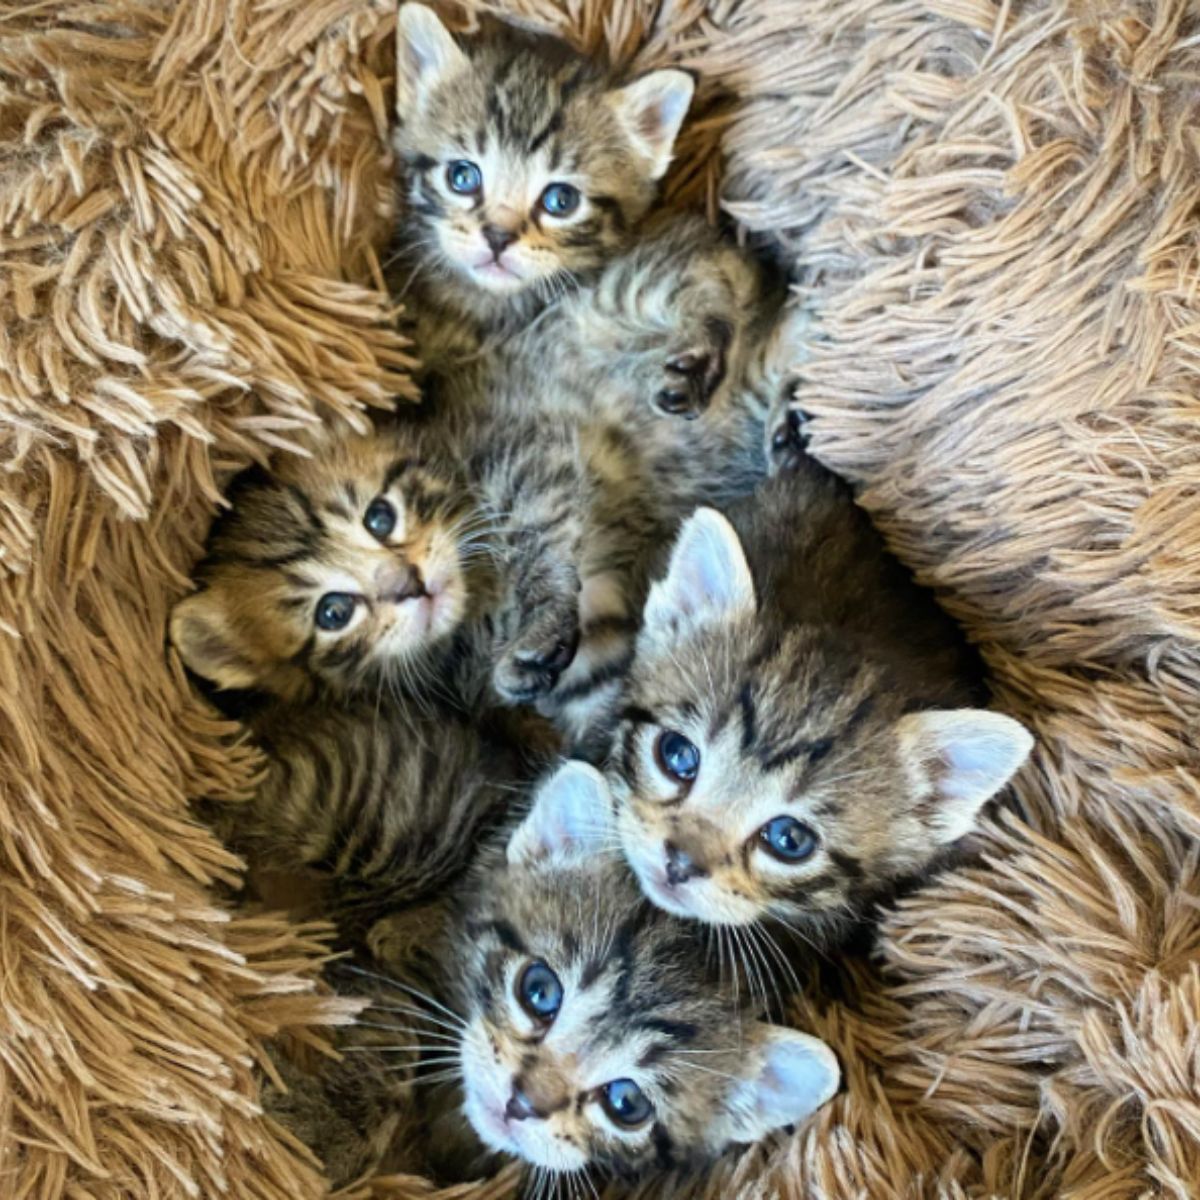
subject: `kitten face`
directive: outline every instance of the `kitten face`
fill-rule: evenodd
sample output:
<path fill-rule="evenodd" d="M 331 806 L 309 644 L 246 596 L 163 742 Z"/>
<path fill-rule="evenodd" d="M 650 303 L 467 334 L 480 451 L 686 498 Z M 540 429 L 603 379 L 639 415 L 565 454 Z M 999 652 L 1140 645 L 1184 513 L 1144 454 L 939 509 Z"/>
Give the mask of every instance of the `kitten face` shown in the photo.
<path fill-rule="evenodd" d="M 253 688 L 289 699 L 304 698 L 319 684 L 342 693 L 393 674 L 400 679 L 419 669 L 421 657 L 450 637 L 468 615 L 472 592 L 463 550 L 475 519 L 455 471 L 437 450 L 410 431 L 390 430 L 367 436 L 343 436 L 308 460 L 284 458 L 270 477 L 256 470 L 242 477 L 231 495 L 232 508 L 213 525 L 207 557 L 196 570 L 202 589 L 180 602 L 171 615 L 171 637 L 189 668 L 223 688 Z"/>
<path fill-rule="evenodd" d="M 760 612 L 748 566 L 732 526 L 713 510 L 701 510 L 684 525 L 667 574 L 651 591 L 609 768 L 623 848 L 647 895 L 666 911 L 714 924 L 743 925 L 771 916 L 821 938 L 842 918 L 855 916 L 896 882 L 925 870 L 942 849 L 971 830 L 979 809 L 1023 762 L 1032 742 L 1026 730 L 1007 717 L 979 710 L 911 711 L 920 701 L 864 648 L 823 627 L 775 628 Z"/>
<path fill-rule="evenodd" d="M 722 986 L 693 926 L 673 921 L 647 903 L 614 853 L 606 821 L 610 800 L 599 773 L 581 764 L 567 764 L 543 786 L 530 815 L 511 840 L 506 862 L 486 877 L 460 945 L 467 1028 L 461 1050 L 466 1115 L 486 1145 L 553 1171 L 575 1171 L 590 1164 L 621 1175 L 705 1160 L 736 1142 L 752 1142 L 775 1127 L 800 1120 L 831 1097 L 840 1079 L 836 1060 L 824 1044 L 802 1033 L 759 1023 L 736 1009 L 728 981 Z"/>
<path fill-rule="evenodd" d="M 562 44 L 509 30 L 458 44 L 429 8 L 405 3 L 398 17 L 397 148 L 405 165 L 408 214 L 425 267 L 449 271 L 459 289 L 465 284 L 494 297 L 510 296 L 595 267 L 605 260 L 650 204 L 693 92 L 691 77 L 675 69 L 653 72 L 623 87 L 615 87 L 602 70 Z"/>

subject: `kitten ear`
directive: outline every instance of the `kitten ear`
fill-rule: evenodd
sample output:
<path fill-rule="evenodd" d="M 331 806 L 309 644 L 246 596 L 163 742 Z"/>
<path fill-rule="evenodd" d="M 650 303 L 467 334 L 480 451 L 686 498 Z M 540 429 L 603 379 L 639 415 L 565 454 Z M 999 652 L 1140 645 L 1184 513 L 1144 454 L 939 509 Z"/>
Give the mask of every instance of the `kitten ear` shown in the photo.
<path fill-rule="evenodd" d="M 609 791 L 603 776 L 593 767 L 581 761 L 571 760 L 562 765 L 538 788 L 531 810 L 512 835 L 507 846 L 506 857 L 510 864 L 528 864 L 541 861 L 557 865 L 570 865 L 584 860 L 608 845 L 612 820 Z"/>
<path fill-rule="evenodd" d="M 698 508 L 683 525 L 672 550 L 666 576 L 651 586 L 644 612 L 644 628 L 652 633 L 677 623 L 719 618 L 754 609 L 756 605 L 753 580 L 737 534 L 727 519 L 711 508 Z"/>
<path fill-rule="evenodd" d="M 433 10 L 422 4 L 406 3 L 399 8 L 397 20 L 397 59 L 396 106 L 398 114 L 403 117 L 420 108 L 433 89 L 441 82 L 468 65 L 466 56 Z"/>
<path fill-rule="evenodd" d="M 648 73 L 612 94 L 611 101 L 617 116 L 637 151 L 651 162 L 651 178 L 657 180 L 664 175 L 671 160 L 673 146 L 692 99 L 695 85 L 692 77 L 680 69 L 663 69 Z"/>
<path fill-rule="evenodd" d="M 834 1052 L 820 1039 L 787 1027 L 770 1025 L 756 1027 L 762 1030 L 761 1039 L 749 1047 L 744 1071 L 725 1098 L 726 1111 L 718 1126 L 718 1135 L 726 1145 L 755 1142 L 776 1129 L 802 1121 L 826 1103 L 839 1089 L 841 1078 L 840 1066 Z"/>
<path fill-rule="evenodd" d="M 252 689 L 259 681 L 259 673 L 255 663 L 243 648 L 229 621 L 219 594 L 205 589 L 185 598 L 176 605 L 171 614 L 169 628 L 170 638 L 188 669 L 224 689 Z"/>
<path fill-rule="evenodd" d="M 1027 758 L 1033 746 L 1033 736 L 1017 721 L 999 713 L 974 709 L 920 712 L 903 717 L 897 727 L 902 759 L 932 793 L 936 804 L 931 820 L 931 829 L 940 844 L 949 844 L 971 831 L 982 806 L 1000 790 Z"/>

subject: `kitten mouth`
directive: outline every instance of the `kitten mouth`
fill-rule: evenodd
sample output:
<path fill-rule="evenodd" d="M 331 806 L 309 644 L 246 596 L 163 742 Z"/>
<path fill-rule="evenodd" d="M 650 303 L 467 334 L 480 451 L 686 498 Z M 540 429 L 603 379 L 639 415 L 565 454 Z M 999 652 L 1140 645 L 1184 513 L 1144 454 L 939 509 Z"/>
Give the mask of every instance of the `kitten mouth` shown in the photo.
<path fill-rule="evenodd" d="M 510 286 L 523 283 L 525 279 L 505 263 L 490 257 L 478 261 L 470 265 L 470 272 L 477 280 L 495 285 Z"/>
<path fill-rule="evenodd" d="M 639 871 L 638 873 L 644 888 L 653 902 L 659 907 L 677 916 L 695 917 L 693 910 L 681 901 L 679 889 L 670 883 L 663 872 L 645 873 Z"/>

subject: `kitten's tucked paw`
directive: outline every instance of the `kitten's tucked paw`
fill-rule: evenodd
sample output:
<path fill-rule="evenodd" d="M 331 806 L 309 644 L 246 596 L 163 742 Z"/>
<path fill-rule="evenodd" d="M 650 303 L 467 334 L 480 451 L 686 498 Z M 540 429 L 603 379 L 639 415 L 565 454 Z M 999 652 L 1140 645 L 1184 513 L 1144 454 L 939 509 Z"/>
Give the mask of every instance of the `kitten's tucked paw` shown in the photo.
<path fill-rule="evenodd" d="M 801 409 L 788 408 L 779 421 L 771 430 L 768 451 L 769 470 L 773 475 L 798 469 L 807 454 L 808 437 L 806 430 L 808 417 Z"/>
<path fill-rule="evenodd" d="M 725 377 L 728 352 L 734 333 L 729 322 L 720 318 L 710 317 L 704 321 L 702 336 L 688 347 L 672 354 L 663 366 L 667 384 L 655 396 L 655 406 L 665 414 L 693 420 L 705 411 L 713 395 Z"/>
<path fill-rule="evenodd" d="M 534 628 L 527 631 L 502 653 L 494 669 L 493 682 L 496 691 L 503 701 L 512 704 L 530 703 L 550 692 L 574 659 L 579 643 L 578 619 L 573 617 L 569 633 L 564 633 L 564 623 L 558 620 L 540 620 Z"/>

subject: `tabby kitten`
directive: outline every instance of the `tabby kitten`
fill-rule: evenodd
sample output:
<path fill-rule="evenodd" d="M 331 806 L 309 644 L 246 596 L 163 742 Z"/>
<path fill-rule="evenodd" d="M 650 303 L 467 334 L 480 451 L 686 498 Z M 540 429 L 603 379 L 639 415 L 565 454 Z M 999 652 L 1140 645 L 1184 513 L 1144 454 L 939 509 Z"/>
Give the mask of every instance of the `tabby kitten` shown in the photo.
<path fill-rule="evenodd" d="M 838 1063 L 826 1045 L 810 1035 L 757 1021 L 747 993 L 711 959 L 701 926 L 672 919 L 646 902 L 615 850 L 603 777 L 583 763 L 568 763 L 541 785 L 530 812 L 507 841 L 500 835 L 483 850 L 465 886 L 448 899 L 443 941 L 431 936 L 427 913 L 419 914 L 420 937 L 403 933 L 408 914 L 400 911 L 373 939 L 392 978 L 358 970 L 351 975 L 374 1003 L 350 1039 L 359 1080 L 398 1078 L 420 1089 L 409 1105 L 432 1118 L 422 1146 L 433 1162 L 413 1163 L 414 1137 L 387 1150 L 378 1165 L 460 1177 L 488 1168 L 496 1154 L 514 1156 L 554 1178 L 590 1170 L 626 1178 L 648 1170 L 695 1166 L 809 1115 L 829 1099 L 840 1083 Z M 366 1103 L 360 1091 L 325 1085 L 326 1097 L 350 1090 L 356 1111 Z M 403 1116 L 377 1104 L 380 1120 L 403 1128 Z M 314 1121 L 302 1134 L 318 1138 L 331 1121 Z M 456 1078 L 450 1093 L 437 1082 L 448 1073 Z M 360 1167 L 366 1154 L 350 1155 Z"/>
<path fill-rule="evenodd" d="M 782 472 L 726 517 L 702 507 L 683 525 L 665 573 L 650 590 L 608 769 L 624 851 L 648 897 L 665 911 L 722 926 L 775 920 L 810 941 L 827 942 L 903 881 L 919 876 L 973 826 L 981 807 L 1002 788 L 1030 752 L 1031 736 L 1015 719 L 981 709 L 977 664 L 951 623 L 893 559 L 841 483 L 800 454 L 793 470 Z"/>
<path fill-rule="evenodd" d="M 419 708 L 437 700 L 467 710 L 487 701 L 490 686 L 505 703 L 526 702 L 549 690 L 573 654 L 577 631 L 579 545 L 588 498 L 575 431 L 516 414 L 507 419 L 410 417 L 381 426 L 370 434 L 334 433 L 307 459 L 282 455 L 270 473 L 256 468 L 240 476 L 229 494 L 230 508 L 215 522 L 196 574 L 198 590 L 174 607 L 170 635 L 188 668 L 222 689 L 254 690 L 287 701 L 393 694 Z"/>
<path fill-rule="evenodd" d="M 401 162 L 405 214 L 398 281 L 416 286 L 424 324 L 418 337 L 427 364 L 474 340 L 523 327 L 551 297 L 608 262 L 652 203 L 693 92 L 693 79 L 683 71 L 664 68 L 626 82 L 556 39 L 533 35 L 493 21 L 481 35 L 457 41 L 428 7 L 411 3 L 400 6 L 397 28 L 396 148 Z"/>

